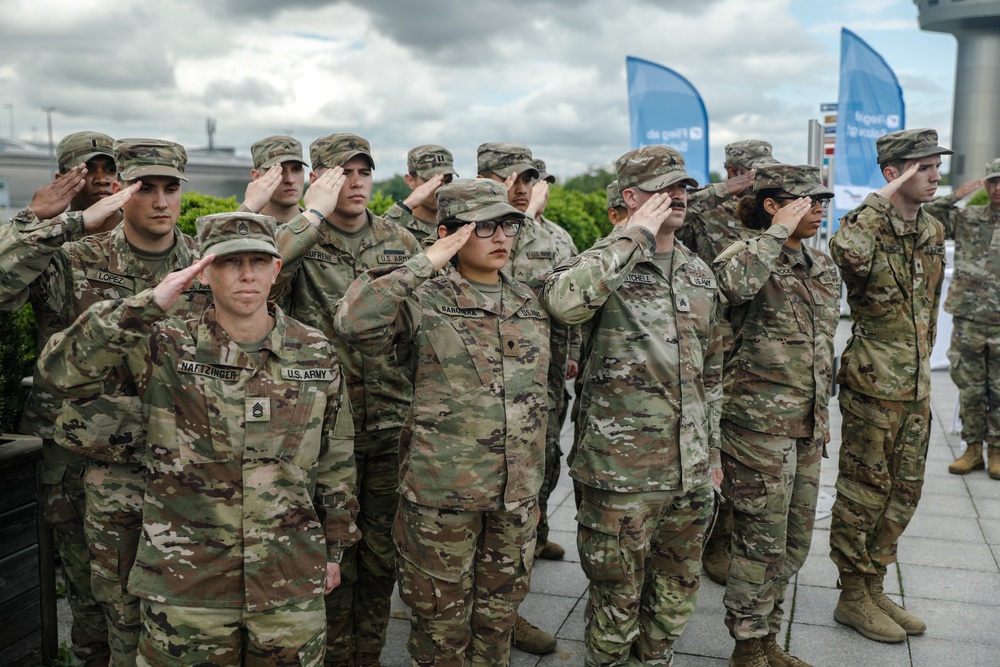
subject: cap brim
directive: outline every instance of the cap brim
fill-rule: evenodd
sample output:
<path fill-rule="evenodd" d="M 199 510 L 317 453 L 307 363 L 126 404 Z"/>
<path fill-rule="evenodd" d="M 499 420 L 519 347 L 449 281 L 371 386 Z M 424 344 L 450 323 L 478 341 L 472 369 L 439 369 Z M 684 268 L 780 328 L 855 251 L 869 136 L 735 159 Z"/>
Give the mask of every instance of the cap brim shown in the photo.
<path fill-rule="evenodd" d="M 506 202 L 497 202 L 477 209 L 457 214 L 455 218 L 464 222 L 477 222 L 490 220 L 502 217 L 516 216 L 528 221 L 528 216 Z"/>
<path fill-rule="evenodd" d="M 556 177 L 546 172 L 539 173 L 539 180 L 544 180 L 550 183 L 550 184 L 554 184 L 556 180 Z"/>
<path fill-rule="evenodd" d="M 274 245 L 258 239 L 235 239 L 218 243 L 213 245 L 202 251 L 202 255 L 214 254 L 218 256 L 223 256 L 244 253 L 251 253 L 258 252 L 268 254 L 280 259 L 281 255 Z"/>
<path fill-rule="evenodd" d="M 539 172 L 533 165 L 526 163 L 522 163 L 507 167 L 490 169 L 489 170 L 505 179 L 509 177 L 513 173 L 520 175 L 526 172 L 530 171 L 535 179 L 539 178 Z"/>
<path fill-rule="evenodd" d="M 698 181 L 684 172 L 671 172 L 637 184 L 635 187 L 647 192 L 656 192 L 672 185 L 683 182 L 692 187 L 698 187 Z"/>
<path fill-rule="evenodd" d="M 996 172 L 987 173 L 984 178 L 984 180 L 989 180 L 995 178 L 1000 178 L 1000 171 L 994 171 Z"/>
<path fill-rule="evenodd" d="M 790 188 L 783 188 L 785 192 L 798 197 L 812 196 L 822 198 L 827 198 L 835 196 L 833 192 L 820 184 L 821 185 L 803 185 Z"/>
<path fill-rule="evenodd" d="M 127 182 L 132 181 L 148 176 L 157 176 L 174 177 L 186 182 L 188 179 L 180 171 L 175 168 L 158 165 L 148 165 L 150 166 L 137 167 L 120 174 L 122 180 Z"/>
<path fill-rule="evenodd" d="M 301 163 L 304 167 L 308 168 L 309 164 L 297 155 L 291 154 L 284 155 L 271 158 L 263 162 L 260 166 L 256 167 L 258 169 L 267 169 L 276 164 L 287 162 L 296 162 Z"/>
<path fill-rule="evenodd" d="M 343 166 L 353 158 L 360 155 L 366 157 L 369 161 L 371 168 L 375 169 L 375 163 L 373 157 L 368 153 L 364 151 L 351 151 L 344 154 L 344 157 L 338 158 L 335 162 L 335 166 Z"/>
<path fill-rule="evenodd" d="M 880 158 L 879 163 L 881 165 L 897 160 L 906 160 L 919 159 L 939 155 L 951 155 L 955 151 L 939 146 L 935 146 L 896 156 L 884 158 Z"/>

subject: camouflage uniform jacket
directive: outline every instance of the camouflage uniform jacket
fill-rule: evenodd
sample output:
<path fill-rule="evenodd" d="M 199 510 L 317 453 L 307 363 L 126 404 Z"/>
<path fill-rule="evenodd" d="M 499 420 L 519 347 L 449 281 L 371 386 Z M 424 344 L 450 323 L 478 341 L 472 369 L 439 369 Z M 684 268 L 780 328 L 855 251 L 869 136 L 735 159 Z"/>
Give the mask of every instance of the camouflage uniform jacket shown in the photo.
<path fill-rule="evenodd" d="M 339 308 L 336 323 L 339 334 L 369 354 L 384 354 L 392 349 L 414 383 L 414 399 L 401 437 L 400 492 L 410 501 L 424 506 L 465 511 L 488 511 L 514 507 L 539 493 L 543 469 L 547 412 L 546 381 L 549 358 L 549 317 L 529 288 L 502 273 L 503 289 L 500 304 L 477 291 L 453 268 L 444 276 L 432 277 L 433 267 L 425 255 L 419 255 L 395 270 L 370 271 L 352 285 Z"/>
<path fill-rule="evenodd" d="M 789 232 L 782 225 L 775 225 L 755 239 L 733 244 L 719 256 L 714 267 L 721 292 L 728 298 L 730 318 L 736 334 L 736 345 L 725 365 L 723 418 L 756 432 L 815 440 L 825 437 L 829 429 L 828 405 L 831 392 L 835 334 L 839 319 L 840 277 L 836 267 L 827 255 L 806 246 L 801 247 L 810 265 L 794 260 L 781 250 Z"/>
<path fill-rule="evenodd" d="M 412 212 L 405 209 L 398 203 L 391 206 L 382 216 L 384 220 L 397 224 L 406 229 L 423 245 L 426 245 L 428 240 L 432 242 L 438 238 L 437 228 L 438 226 L 436 222 L 423 220 L 414 216 Z"/>
<path fill-rule="evenodd" d="M 99 301 L 130 296 L 158 283 L 172 271 L 189 266 L 198 256 L 197 243 L 175 229 L 176 245 L 155 276 L 133 253 L 125 237 L 123 223 L 107 234 L 85 236 L 81 212 L 65 213 L 52 220 L 41 221 L 27 208 L 19 212 L 8 225 L 0 229 L 0 309 L 15 309 L 30 299 L 37 319 L 39 350 L 53 334 L 66 328 L 91 305 Z M 40 434 L 77 453 L 110 462 L 135 463 L 140 461 L 142 433 L 135 387 L 124 368 L 109 374 L 99 395 L 85 401 L 61 401 L 36 370 L 31 400 L 28 409 Z M 196 283 L 182 301 L 188 312 L 201 312 L 212 300 L 207 288 Z"/>
<path fill-rule="evenodd" d="M 571 235 L 567 230 L 541 215 L 541 222 L 543 226 L 551 235 L 558 250 L 559 259 L 557 264 L 578 255 L 579 251 Z M 570 327 L 568 331 L 568 359 L 579 361 L 581 352 L 581 333 L 579 327 Z M 559 326 L 558 323 L 551 323 L 555 326 Z"/>
<path fill-rule="evenodd" d="M 315 598 L 323 594 L 326 562 L 339 562 L 343 549 L 359 539 L 354 496 L 353 431 L 347 406 L 335 352 L 324 335 L 287 317 L 273 304 L 268 305 L 276 325 L 262 344 L 258 365 L 216 323 L 214 307 L 195 320 L 164 316 L 149 290 L 125 299 L 94 304 L 68 331 L 51 339 L 39 362 L 44 377 L 69 395 L 99 395 L 106 375 L 125 363 L 136 380 L 148 434 L 147 481 L 143 511 L 143 533 L 129 581 L 129 592 L 139 597 L 182 606 L 236 608 L 258 611 Z"/>
<path fill-rule="evenodd" d="M 955 316 L 986 324 L 1000 324 L 1000 211 L 993 210 L 988 206 L 968 206 L 960 209 L 955 206 L 958 200 L 953 194 L 924 205 L 923 209 L 943 224 L 946 238 L 955 239 L 955 266 L 944 307 L 947 312 Z"/>
<path fill-rule="evenodd" d="M 420 246 L 409 232 L 368 212 L 368 228 L 356 259 L 341 236 L 325 221 L 318 229 L 301 216 L 278 228 L 275 240 L 285 262 L 271 296 L 282 305 L 291 317 L 321 330 L 334 344 L 345 376 L 353 407 L 355 428 L 358 432 L 401 427 L 404 422 L 412 396 L 412 385 L 391 358 L 384 355 L 366 355 L 335 334 L 334 325 L 337 304 L 357 277 L 371 268 L 398 266 L 420 251 Z"/>
<path fill-rule="evenodd" d="M 912 401 L 927 398 L 930 387 L 930 355 L 936 334 L 936 325 L 945 264 L 944 230 L 941 224 L 922 209 L 914 221 L 904 221 L 886 198 L 872 192 L 857 209 L 845 215 L 830 242 L 831 255 L 841 270 L 853 318 L 852 335 L 847 344 L 836 381 L 864 395 L 891 401 Z"/>
<path fill-rule="evenodd" d="M 581 365 L 584 369 L 578 424 L 584 425 L 576 440 L 570 476 L 586 485 L 618 492 L 634 492 L 685 489 L 707 482 L 710 465 L 718 467 L 718 425 L 722 396 L 722 342 L 719 328 L 716 280 L 708 266 L 680 244 L 674 246 L 672 275 L 665 275 L 653 260 L 655 237 L 640 226 L 616 227 L 609 236 L 587 251 L 558 267 L 546 284 L 543 297 L 551 316 L 569 325 L 587 323 Z"/>
<path fill-rule="evenodd" d="M 676 233 L 676 237 L 687 247 L 694 252 L 710 267 L 717 256 L 735 242 L 748 240 L 755 237 L 754 232 L 743 226 L 736 214 L 739 196 L 730 196 L 723 183 L 716 183 L 694 192 L 689 199 L 687 212 L 684 224 Z"/>

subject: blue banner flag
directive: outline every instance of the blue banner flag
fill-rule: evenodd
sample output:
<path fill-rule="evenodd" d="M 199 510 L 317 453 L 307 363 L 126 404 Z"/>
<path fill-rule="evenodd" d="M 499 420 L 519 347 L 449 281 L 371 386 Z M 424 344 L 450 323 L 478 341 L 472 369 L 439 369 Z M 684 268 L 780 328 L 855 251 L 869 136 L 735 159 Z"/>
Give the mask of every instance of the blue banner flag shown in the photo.
<path fill-rule="evenodd" d="M 902 90 L 893 71 L 881 56 L 850 30 L 843 28 L 842 33 L 838 112 L 834 153 L 834 194 L 835 221 L 860 204 L 868 194 L 881 188 L 886 182 L 877 163 L 876 141 L 882 135 L 903 129 L 905 125 L 904 106 Z"/>
<path fill-rule="evenodd" d="M 630 120 L 631 149 L 652 145 L 668 145 L 677 150 L 684 156 L 687 172 L 702 185 L 709 183 L 708 154 L 708 122 L 707 113 L 701 97 L 695 88 L 682 76 L 670 69 L 649 61 L 630 56 L 626 58 Z"/>

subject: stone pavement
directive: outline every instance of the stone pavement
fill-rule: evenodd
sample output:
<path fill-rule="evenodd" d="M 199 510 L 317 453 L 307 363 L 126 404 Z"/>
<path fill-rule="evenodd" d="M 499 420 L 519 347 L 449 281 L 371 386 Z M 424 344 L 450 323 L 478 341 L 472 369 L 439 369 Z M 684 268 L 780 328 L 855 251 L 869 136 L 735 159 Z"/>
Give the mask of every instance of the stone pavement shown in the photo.
<path fill-rule="evenodd" d="M 928 632 L 898 645 L 873 642 L 836 623 L 831 616 L 837 599 L 836 570 L 828 556 L 829 510 L 834 489 L 841 420 L 835 399 L 831 406 L 832 441 L 821 472 L 821 506 L 810 556 L 789 589 L 785 636 L 791 652 L 819 667 L 951 667 L 998 667 L 1000 656 L 1000 481 L 990 480 L 983 470 L 961 477 L 948 474 L 947 466 L 963 449 L 958 435 L 950 433 L 958 393 L 946 370 L 932 373 L 933 430 L 930 442 L 924 493 L 915 516 L 900 542 L 899 562 L 886 579 L 886 590 L 927 622 Z M 564 465 L 562 477 L 550 501 L 551 538 L 568 549 L 565 561 L 536 561 L 531 591 L 521 609 L 527 619 L 559 637 L 557 652 L 540 658 L 514 649 L 512 666 L 583 665 L 583 613 L 588 586 L 577 556 L 572 486 Z M 723 588 L 704 578 L 696 611 L 676 649 L 675 667 L 725 667 L 733 644 L 724 625 Z M 409 626 L 407 609 L 396 596 L 382 663 L 393 667 L 409 665 L 405 644 Z M 842 319 L 838 350 L 843 346 L 849 321 Z M 568 426 L 563 437 L 563 451 L 569 450 L 571 434 Z M 69 640 L 67 623 L 62 622 L 63 639 Z"/>

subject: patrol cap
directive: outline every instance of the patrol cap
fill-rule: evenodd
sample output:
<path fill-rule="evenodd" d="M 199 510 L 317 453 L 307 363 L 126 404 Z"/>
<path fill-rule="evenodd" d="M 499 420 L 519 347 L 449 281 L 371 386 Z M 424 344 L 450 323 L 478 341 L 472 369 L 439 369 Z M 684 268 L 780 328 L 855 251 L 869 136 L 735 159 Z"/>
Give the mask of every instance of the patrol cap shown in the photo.
<path fill-rule="evenodd" d="M 196 221 L 197 234 L 201 256 L 213 253 L 220 256 L 251 252 L 259 252 L 269 254 L 280 259 L 281 256 L 276 247 L 274 239 L 276 226 L 275 220 L 272 216 L 243 212 L 230 212 L 201 216 Z"/>
<path fill-rule="evenodd" d="M 698 183 L 693 177 L 686 173 L 683 156 L 676 149 L 663 145 L 652 145 L 633 150 L 620 157 L 616 162 L 617 180 L 621 191 L 633 186 L 647 192 L 656 192 L 674 184 L 682 182 L 692 187 L 697 187 Z"/>
<path fill-rule="evenodd" d="M 508 203 L 508 194 L 505 186 L 492 179 L 476 178 L 474 179 L 459 179 L 438 188 L 435 194 L 437 203 L 437 217 L 439 224 L 451 219 L 456 219 L 466 222 L 477 222 L 491 220 L 502 217 L 515 216 L 523 220 L 529 220 L 529 217 Z"/>
<path fill-rule="evenodd" d="M 811 196 L 821 198 L 832 198 L 835 194 L 821 183 L 819 167 L 808 165 L 789 165 L 777 163 L 756 166 L 753 186 L 755 191 L 759 191 L 767 189 L 779 189 L 797 197 Z"/>
<path fill-rule="evenodd" d="M 734 142 L 725 146 L 726 165 L 731 164 L 753 170 L 758 164 L 777 163 L 772 154 L 772 145 L 766 141 L 750 139 Z"/>
<path fill-rule="evenodd" d="M 298 140 L 288 136 L 277 135 L 262 139 L 254 143 L 251 147 L 254 168 L 259 170 L 267 169 L 276 164 L 293 161 L 308 167 L 307 163 L 303 160 L 302 145 Z"/>
<path fill-rule="evenodd" d="M 114 138 L 98 132 L 85 131 L 70 134 L 63 137 L 57 146 L 56 153 L 59 173 L 63 173 L 98 156 L 107 156 L 114 162 Z"/>
<path fill-rule="evenodd" d="M 935 130 L 927 128 L 904 130 L 886 134 L 878 138 L 876 144 L 879 165 L 900 159 L 907 160 L 939 155 L 951 155 L 953 151 L 938 145 L 938 134 Z"/>
<path fill-rule="evenodd" d="M 606 188 L 607 204 L 607 210 L 619 207 L 624 208 L 626 207 L 617 179 L 608 184 Z"/>
<path fill-rule="evenodd" d="M 533 178 L 539 178 L 539 173 L 532 161 L 532 155 L 530 149 L 521 144 L 505 142 L 489 142 L 480 145 L 477 150 L 477 169 L 479 174 L 487 174 L 491 172 L 505 179 L 513 173 L 521 174 L 528 171 L 532 172 Z"/>
<path fill-rule="evenodd" d="M 533 159 L 532 164 L 539 173 L 538 179 L 547 181 L 551 184 L 554 184 L 556 180 L 555 176 L 547 172 L 546 163 L 540 159 Z"/>
<path fill-rule="evenodd" d="M 416 147 L 409 151 L 407 157 L 407 164 L 408 172 L 425 179 L 429 179 L 438 174 L 457 176 L 454 167 L 454 159 L 452 153 L 442 146 L 430 144 Z"/>
<path fill-rule="evenodd" d="M 1000 178 L 1000 158 L 996 158 L 986 163 L 986 174 L 983 179 L 987 180 L 994 178 Z"/>
<path fill-rule="evenodd" d="M 349 133 L 336 133 L 317 138 L 310 146 L 310 157 L 313 169 L 342 166 L 355 156 L 362 155 L 366 157 L 374 170 L 375 164 L 369 142 L 365 139 L 357 135 Z"/>
<path fill-rule="evenodd" d="M 184 171 L 187 161 L 187 153 L 182 145 L 169 141 L 143 138 L 129 138 L 115 141 L 114 146 L 115 160 L 120 180 L 128 182 L 146 176 L 164 176 L 173 177 L 186 181 Z"/>

